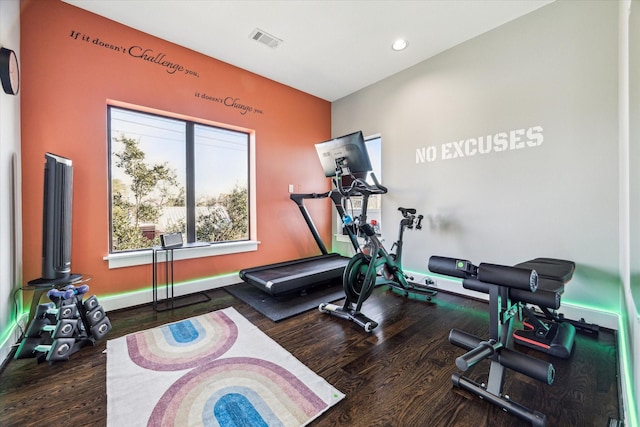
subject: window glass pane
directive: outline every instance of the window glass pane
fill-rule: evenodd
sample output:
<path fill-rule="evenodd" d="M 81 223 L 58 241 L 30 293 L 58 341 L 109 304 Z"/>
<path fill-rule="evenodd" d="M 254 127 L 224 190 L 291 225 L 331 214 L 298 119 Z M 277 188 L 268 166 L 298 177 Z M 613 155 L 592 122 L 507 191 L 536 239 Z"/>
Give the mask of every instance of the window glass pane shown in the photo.
<path fill-rule="evenodd" d="M 203 241 L 214 242 L 249 240 L 249 196 L 250 138 L 248 133 L 200 124 L 193 121 L 172 118 L 109 106 L 111 202 L 111 252 L 137 250 L 159 245 L 159 234 L 181 232 L 185 242 Z"/>
<path fill-rule="evenodd" d="M 141 113 L 112 107 L 110 125 L 111 156 L 110 161 L 112 209 L 111 252 L 146 248 L 159 244 L 158 236 L 163 233 L 172 232 L 184 232 L 186 222 L 185 189 L 186 181 L 185 122 L 155 115 Z"/>
<path fill-rule="evenodd" d="M 382 183 L 381 158 L 381 137 L 376 137 L 365 141 L 366 146 L 373 172 L 380 183 Z M 369 182 L 373 183 L 371 179 L 369 177 Z"/>
<path fill-rule="evenodd" d="M 236 240 L 247 240 L 249 236 L 249 195 L 248 191 L 249 169 L 249 136 L 244 133 L 202 125 L 196 125 L 194 130 L 195 138 L 195 168 L 196 234 L 197 241 L 214 242 Z"/>
<path fill-rule="evenodd" d="M 382 180 L 381 155 L 381 137 L 376 137 L 365 140 L 365 142 L 373 173 L 380 184 L 384 185 Z M 368 200 L 367 209 L 367 222 L 376 221 L 381 230 L 381 211 L 382 195 L 371 195 Z M 361 215 L 363 204 L 363 197 L 355 196 L 349 198 L 348 202 L 345 204 L 345 208 L 350 215 L 354 218 Z M 339 230 L 346 234 L 343 228 L 342 219 L 338 217 Z M 367 177 L 367 182 L 374 184 L 370 174 Z"/>

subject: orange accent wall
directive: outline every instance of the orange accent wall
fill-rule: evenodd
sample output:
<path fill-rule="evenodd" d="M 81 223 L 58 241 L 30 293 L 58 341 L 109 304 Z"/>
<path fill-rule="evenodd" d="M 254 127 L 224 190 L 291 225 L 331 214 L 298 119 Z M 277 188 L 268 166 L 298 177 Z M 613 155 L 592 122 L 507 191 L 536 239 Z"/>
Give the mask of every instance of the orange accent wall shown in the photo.
<path fill-rule="evenodd" d="M 256 134 L 257 219 L 259 251 L 178 262 L 175 279 L 179 281 L 235 272 L 243 268 L 318 254 L 318 250 L 295 204 L 289 200 L 288 185 L 294 183 L 296 192 L 321 192 L 329 190 L 329 183 L 322 173 L 313 144 L 331 138 L 331 104 L 326 101 L 83 10 L 57 0 L 24 0 L 21 5 L 21 95 L 23 242 L 23 276 L 26 281 L 39 278 L 41 273 L 41 242 L 44 153 L 48 151 L 70 158 L 74 163 L 72 272 L 92 275 L 91 292 L 102 295 L 151 287 L 151 266 L 110 269 L 103 258 L 109 253 L 109 210 L 106 106 L 109 99 L 252 129 Z M 309 205 L 309 209 L 324 241 L 331 242 L 331 207 L 329 199 Z M 163 59 L 198 73 L 170 72 L 170 68 L 132 55 L 128 50 L 133 46 L 153 50 L 153 55 L 164 54 Z M 232 97 L 263 113 L 247 112 L 196 96 L 196 92 L 218 97 Z"/>

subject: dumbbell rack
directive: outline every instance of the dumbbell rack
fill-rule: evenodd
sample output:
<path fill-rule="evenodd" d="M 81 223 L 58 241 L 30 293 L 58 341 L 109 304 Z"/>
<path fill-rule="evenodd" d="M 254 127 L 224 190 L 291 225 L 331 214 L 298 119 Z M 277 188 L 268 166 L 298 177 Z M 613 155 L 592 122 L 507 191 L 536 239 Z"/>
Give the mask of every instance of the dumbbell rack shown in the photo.
<path fill-rule="evenodd" d="M 52 302 L 37 305 L 33 317 L 15 354 L 14 359 L 29 358 L 37 358 L 39 363 L 46 360 L 51 363 L 57 361 L 68 360 L 69 356 L 83 347 L 103 338 L 111 329 L 110 321 L 95 295 L 82 300 L 90 288 L 85 284 L 80 286 L 68 285 L 60 289 L 49 289 L 48 295 Z"/>

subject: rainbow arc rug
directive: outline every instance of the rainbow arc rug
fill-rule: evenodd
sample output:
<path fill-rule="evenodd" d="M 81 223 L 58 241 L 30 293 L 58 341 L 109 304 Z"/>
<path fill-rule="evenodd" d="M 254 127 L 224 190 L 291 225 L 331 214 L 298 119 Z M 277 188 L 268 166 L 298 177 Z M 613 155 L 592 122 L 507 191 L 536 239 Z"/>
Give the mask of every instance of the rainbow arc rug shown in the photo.
<path fill-rule="evenodd" d="M 312 371 L 232 308 L 228 308 L 174 323 L 124 336 L 107 342 L 107 425 L 115 427 L 132 426 L 216 426 L 222 427 L 259 426 L 304 426 L 345 397 L 342 393 Z"/>

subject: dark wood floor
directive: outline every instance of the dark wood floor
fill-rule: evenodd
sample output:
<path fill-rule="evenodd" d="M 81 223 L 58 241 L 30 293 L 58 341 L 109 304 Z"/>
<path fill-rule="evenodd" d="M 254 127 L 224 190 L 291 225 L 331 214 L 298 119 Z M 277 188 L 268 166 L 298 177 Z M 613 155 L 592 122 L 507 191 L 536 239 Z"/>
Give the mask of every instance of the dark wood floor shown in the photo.
<path fill-rule="evenodd" d="M 35 359 L 11 360 L 0 374 L 0 426 L 60 425 L 79 426 L 106 426 L 106 340 L 214 310 L 232 306 L 301 361 L 348 396 L 310 425 L 315 426 L 508 426 L 527 425 L 515 417 L 480 399 L 452 386 L 451 375 L 456 371 L 454 359 L 465 351 L 448 343 L 447 336 L 453 327 L 484 337 L 488 332 L 487 304 L 440 292 L 431 303 L 407 299 L 380 288 L 366 301 L 363 312 L 381 324 L 373 333 L 368 334 L 351 323 L 313 310 L 282 322 L 275 323 L 221 289 L 209 291 L 213 301 L 157 314 L 149 305 L 107 313 L 114 328 L 104 340 L 75 354 L 66 362 L 36 364 Z M 545 385 L 513 371 L 507 372 L 503 390 L 511 399 L 547 415 L 547 426 L 606 426 L 609 418 L 620 419 L 615 338 L 614 333 L 605 331 L 596 338 L 578 335 L 573 354 L 569 360 L 555 359 L 527 349 L 522 351 L 553 362 L 556 370 L 555 384 Z M 470 369 L 465 375 L 479 382 L 486 381 L 488 362 L 484 361 Z"/>

